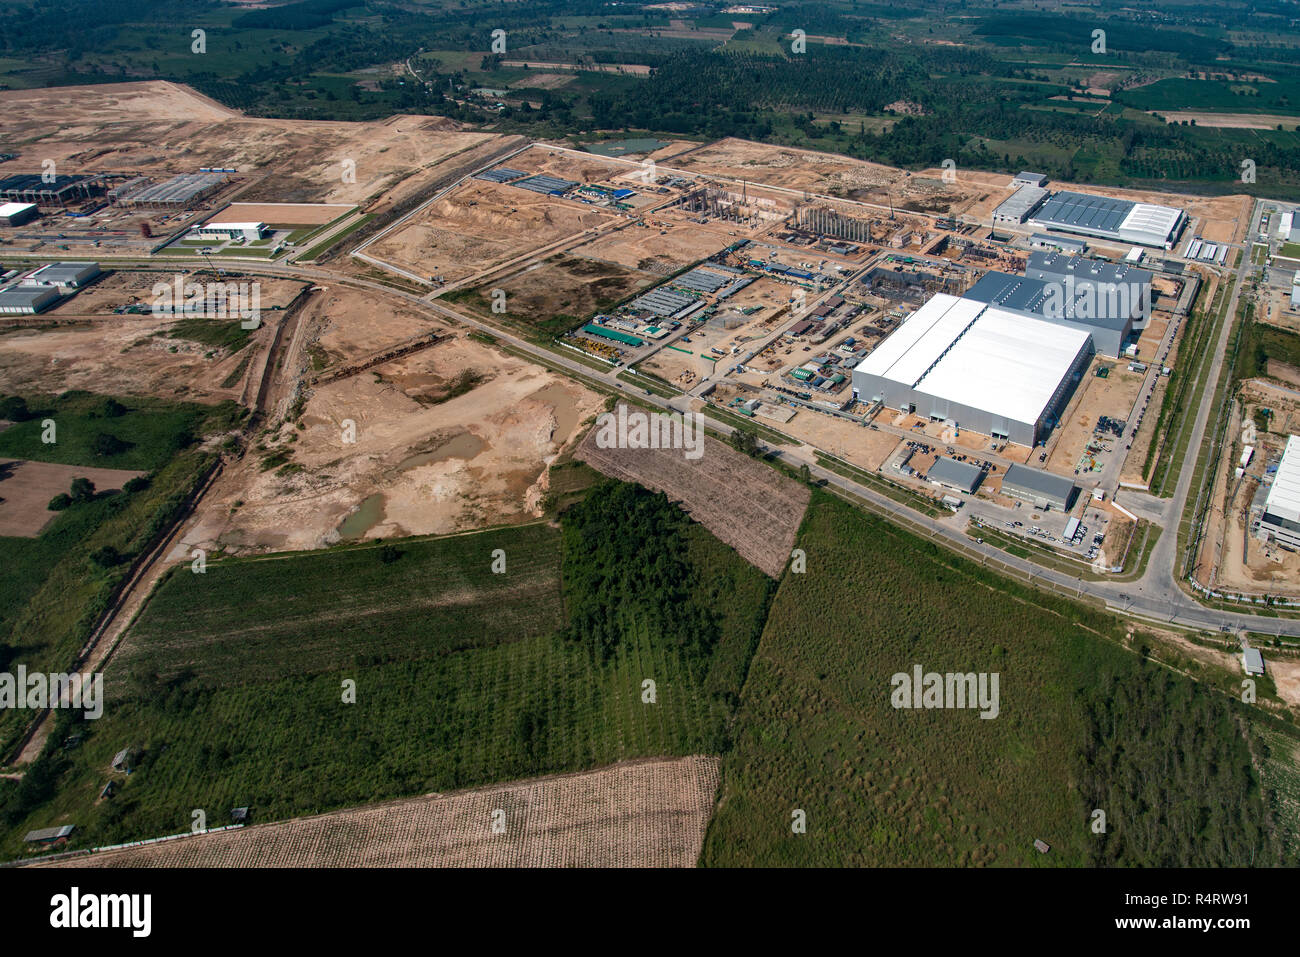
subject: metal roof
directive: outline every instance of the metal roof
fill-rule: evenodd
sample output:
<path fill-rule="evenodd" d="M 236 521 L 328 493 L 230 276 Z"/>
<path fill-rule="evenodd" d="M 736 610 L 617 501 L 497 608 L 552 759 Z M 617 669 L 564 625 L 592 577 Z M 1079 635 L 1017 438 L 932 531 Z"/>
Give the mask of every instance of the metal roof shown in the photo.
<path fill-rule="evenodd" d="M 1183 211 L 1174 208 L 1068 191 L 1061 191 L 1052 195 L 1029 219 L 1031 224 L 1089 235 L 1159 246 L 1166 243 L 1183 218 Z"/>
<path fill-rule="evenodd" d="M 1021 422 L 1037 422 L 1090 339 L 1087 332 L 947 294 L 936 294 L 868 355 L 856 370 L 898 382 L 929 395 Z"/>
<path fill-rule="evenodd" d="M 1048 195 L 1048 191 L 1041 187 L 1033 185 L 1023 185 L 997 207 L 994 212 L 994 217 L 1009 217 L 1014 218 L 1021 222 L 1042 203 Z"/>
<path fill-rule="evenodd" d="M 938 457 L 927 473 L 928 480 L 971 492 L 978 486 L 983 474 L 982 470 L 975 466 L 946 457 Z"/>
<path fill-rule="evenodd" d="M 44 265 L 32 273 L 28 278 L 45 282 L 54 282 L 79 279 L 99 272 L 99 264 L 89 262 L 58 262 Z"/>
<path fill-rule="evenodd" d="M 1072 480 L 1044 471 L 1017 464 L 1011 464 L 1004 475 L 1002 486 L 1003 490 L 1011 487 L 1048 498 L 1067 501 L 1075 489 Z"/>
<path fill-rule="evenodd" d="M 576 181 L 565 180 L 542 174 L 538 174 L 514 183 L 512 185 L 532 191 L 545 194 L 561 191 L 566 191 L 580 184 Z"/>
<path fill-rule="evenodd" d="M 7 202 L 5 203 L 0 203 L 0 216 L 11 216 L 27 210 L 36 210 L 36 205 L 32 203 L 23 203 Z"/>
<path fill-rule="evenodd" d="M 1259 649 L 1252 647 L 1246 647 L 1243 652 L 1243 664 L 1246 671 L 1255 674 L 1263 674 L 1265 669 L 1264 666 L 1264 660 Z"/>
<path fill-rule="evenodd" d="M 74 824 L 33 830 L 27 833 L 23 840 L 29 843 L 49 841 L 68 836 L 76 829 Z"/>
<path fill-rule="evenodd" d="M 1064 280 L 1015 275 L 990 271 L 965 293 L 963 297 L 1014 312 L 1047 319 L 1059 319 L 1099 328 L 1121 330 L 1140 313 L 1142 282 L 1137 282 L 1132 295 L 1121 295 L 1119 287 L 1112 296 L 1107 286 L 1090 277 L 1075 279 L 1070 286 L 1064 286 Z M 1116 287 L 1129 285 L 1125 283 L 1114 283 Z"/>
<path fill-rule="evenodd" d="M 475 175 L 477 179 L 498 183 L 507 183 L 512 180 L 521 178 L 526 176 L 526 172 L 506 167 L 497 167 Z"/>
<path fill-rule="evenodd" d="M 130 202 L 136 204 L 165 203 L 184 203 L 199 197 L 226 182 L 227 176 L 217 173 L 191 173 L 177 175 L 163 182 L 145 188 L 129 196 Z"/>
<path fill-rule="evenodd" d="M 1288 440 L 1276 474 L 1265 503 L 1265 512 L 1294 522 L 1300 522 L 1300 436 L 1291 435 Z"/>
<path fill-rule="evenodd" d="M 32 285 L 28 286 L 18 285 L 0 290 L 0 307 L 12 308 L 16 307 L 39 309 L 45 305 L 58 299 L 60 294 L 50 287 L 39 285 Z"/>

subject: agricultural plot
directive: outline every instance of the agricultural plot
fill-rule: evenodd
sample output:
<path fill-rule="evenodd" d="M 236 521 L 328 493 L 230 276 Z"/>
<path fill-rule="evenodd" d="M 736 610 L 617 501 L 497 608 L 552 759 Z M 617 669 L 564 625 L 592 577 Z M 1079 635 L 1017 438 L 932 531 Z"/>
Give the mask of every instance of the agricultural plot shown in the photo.
<path fill-rule="evenodd" d="M 421 797 L 278 823 L 218 832 L 147 846 L 108 851 L 51 862 L 52 867 L 694 867 L 717 789 L 718 758 L 693 756 L 675 759 L 625 762 L 591 772 L 519 781 L 508 785 Z M 492 814 L 505 811 L 502 833 L 492 831 Z"/>
<path fill-rule="evenodd" d="M 1212 866 L 1289 859 L 1277 844 L 1248 748 L 1255 729 L 1237 710 L 1231 693 L 1220 696 L 1123 648 L 1122 626 L 1107 615 L 996 578 L 819 492 L 810 506 L 798 543 L 809 555 L 808 573 L 783 578 L 749 674 L 738 716 L 735 748 L 724 758 L 722 794 L 701 859 L 713 866 L 1063 866 L 1093 864 Z M 998 715 L 982 720 L 979 708 L 895 708 L 893 675 L 923 672 L 999 674 Z M 1237 676 L 1180 663 L 1228 690 Z M 1107 834 L 1092 834 L 1089 813 L 1098 806 L 1107 810 Z M 806 812 L 806 833 L 792 833 L 791 808 Z M 1034 850 L 1035 839 L 1052 846 L 1047 856 Z M 1178 740 L 1196 740 L 1196 749 L 1178 749 Z M 1132 644 L 1140 652 L 1147 636 L 1137 635 Z"/>
<path fill-rule="evenodd" d="M 119 667 L 170 681 L 183 672 L 207 686 L 231 687 L 275 676 L 316 674 L 344 669 L 358 661 L 414 660 L 551 633 L 563 624 L 559 582 L 559 558 L 553 530 L 539 524 L 462 540 L 408 540 L 389 546 L 389 550 L 355 549 L 312 555 L 299 562 L 279 557 L 212 562 L 200 576 L 183 563 L 160 585 L 122 652 Z M 492 573 L 492 551 L 506 546 L 507 573 Z"/>
<path fill-rule="evenodd" d="M 553 567 L 561 548 L 559 531 L 539 525 L 394 545 L 403 554 L 386 563 L 384 543 L 367 544 L 336 553 L 276 556 L 242 563 L 212 562 L 205 573 L 216 582 L 234 568 L 252 611 L 241 610 L 226 587 L 205 586 L 183 565 L 149 604 L 107 673 L 104 718 L 55 728 L 40 759 L 42 771 L 57 778 L 57 795 L 18 814 L 0 841 L 0 854 L 22 857 L 21 834 L 39 821 L 66 820 L 78 823 L 77 847 L 101 846 L 186 830 L 193 808 L 206 808 L 214 826 L 233 807 L 251 805 L 262 823 L 416 794 L 480 786 L 548 773 L 574 772 L 635 758 L 718 753 L 725 749 L 731 717 L 765 614 L 771 583 L 698 525 L 688 523 L 680 542 L 694 601 L 707 610 L 718 639 L 707 658 L 688 660 L 650 627 L 629 623 L 613 653 L 603 658 L 560 633 Z M 117 775 L 108 766 L 123 746 L 135 749 L 138 758 L 131 776 Z M 267 609 L 287 606 L 300 627 L 274 625 Z M 507 572 L 495 577 L 490 570 L 494 548 L 504 549 Z M 120 786 L 111 803 L 95 800 L 109 778 Z M 645 679 L 656 682 L 655 702 L 642 701 Z M 334 621 L 303 607 L 309 600 L 329 609 Z M 83 738 L 68 752 L 61 744 L 75 729 Z M 405 579 L 406 591 L 372 583 Z M 565 605 L 584 601 L 581 589 L 566 595 Z M 630 606 L 638 596 L 624 595 L 613 604 Z"/>
<path fill-rule="evenodd" d="M 580 445 L 576 456 L 608 476 L 666 493 L 674 501 L 680 502 L 689 515 L 771 578 L 781 577 L 810 495 L 808 489 L 714 439 L 706 436 L 703 454 L 695 460 L 687 459 L 681 449 L 601 449 L 596 443 L 597 430 L 592 429 Z"/>
<path fill-rule="evenodd" d="M 145 473 L 124 470 L 104 469 L 5 459 L 0 459 L 0 536 L 36 537 L 56 513 L 46 507 L 57 494 L 68 492 L 74 478 L 88 478 L 100 492 L 120 490 L 125 481 Z"/>

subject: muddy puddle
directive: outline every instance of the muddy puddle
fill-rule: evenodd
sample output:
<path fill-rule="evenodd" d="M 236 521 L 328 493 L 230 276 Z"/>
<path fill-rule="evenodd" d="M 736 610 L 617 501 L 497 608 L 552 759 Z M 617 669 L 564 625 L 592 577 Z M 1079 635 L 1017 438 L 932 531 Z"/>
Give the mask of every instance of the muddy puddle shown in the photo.
<path fill-rule="evenodd" d="M 340 540 L 356 540 L 361 538 L 372 528 L 381 522 L 385 514 L 386 496 L 382 493 L 375 493 L 363 500 L 357 510 L 346 516 L 337 528 Z"/>
<path fill-rule="evenodd" d="M 453 436 L 432 450 L 411 455 L 401 461 L 397 467 L 399 472 L 424 465 L 437 463 L 455 459 L 471 460 L 489 447 L 481 437 L 470 431 L 464 431 Z"/>

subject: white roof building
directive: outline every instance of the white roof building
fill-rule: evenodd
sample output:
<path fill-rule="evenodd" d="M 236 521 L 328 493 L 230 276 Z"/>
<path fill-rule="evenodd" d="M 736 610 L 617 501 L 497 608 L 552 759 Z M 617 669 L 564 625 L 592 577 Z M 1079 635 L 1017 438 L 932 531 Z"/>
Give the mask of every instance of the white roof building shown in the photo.
<path fill-rule="evenodd" d="M 1300 550 L 1300 436 L 1290 435 L 1272 484 L 1266 499 L 1261 520 L 1261 529 L 1266 531 L 1281 544 L 1294 550 Z"/>
<path fill-rule="evenodd" d="M 948 421 L 956 426 L 1033 446 L 1062 404 L 1075 374 L 1094 352 L 1089 332 L 1016 313 L 968 299 L 937 293 L 860 363 L 853 372 L 853 387 L 863 401 L 881 400 L 885 405 Z"/>

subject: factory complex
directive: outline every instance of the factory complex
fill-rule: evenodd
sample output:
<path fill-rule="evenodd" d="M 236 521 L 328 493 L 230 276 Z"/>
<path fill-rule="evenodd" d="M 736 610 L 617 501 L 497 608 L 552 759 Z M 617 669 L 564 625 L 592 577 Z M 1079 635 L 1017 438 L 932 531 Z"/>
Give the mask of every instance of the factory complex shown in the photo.
<path fill-rule="evenodd" d="M 1089 333 L 970 299 L 940 293 L 934 296 L 854 368 L 852 380 L 855 395 L 862 400 L 948 422 L 954 426 L 1030 446 L 1039 442 L 1052 427 L 1075 379 L 1094 353 Z"/>

